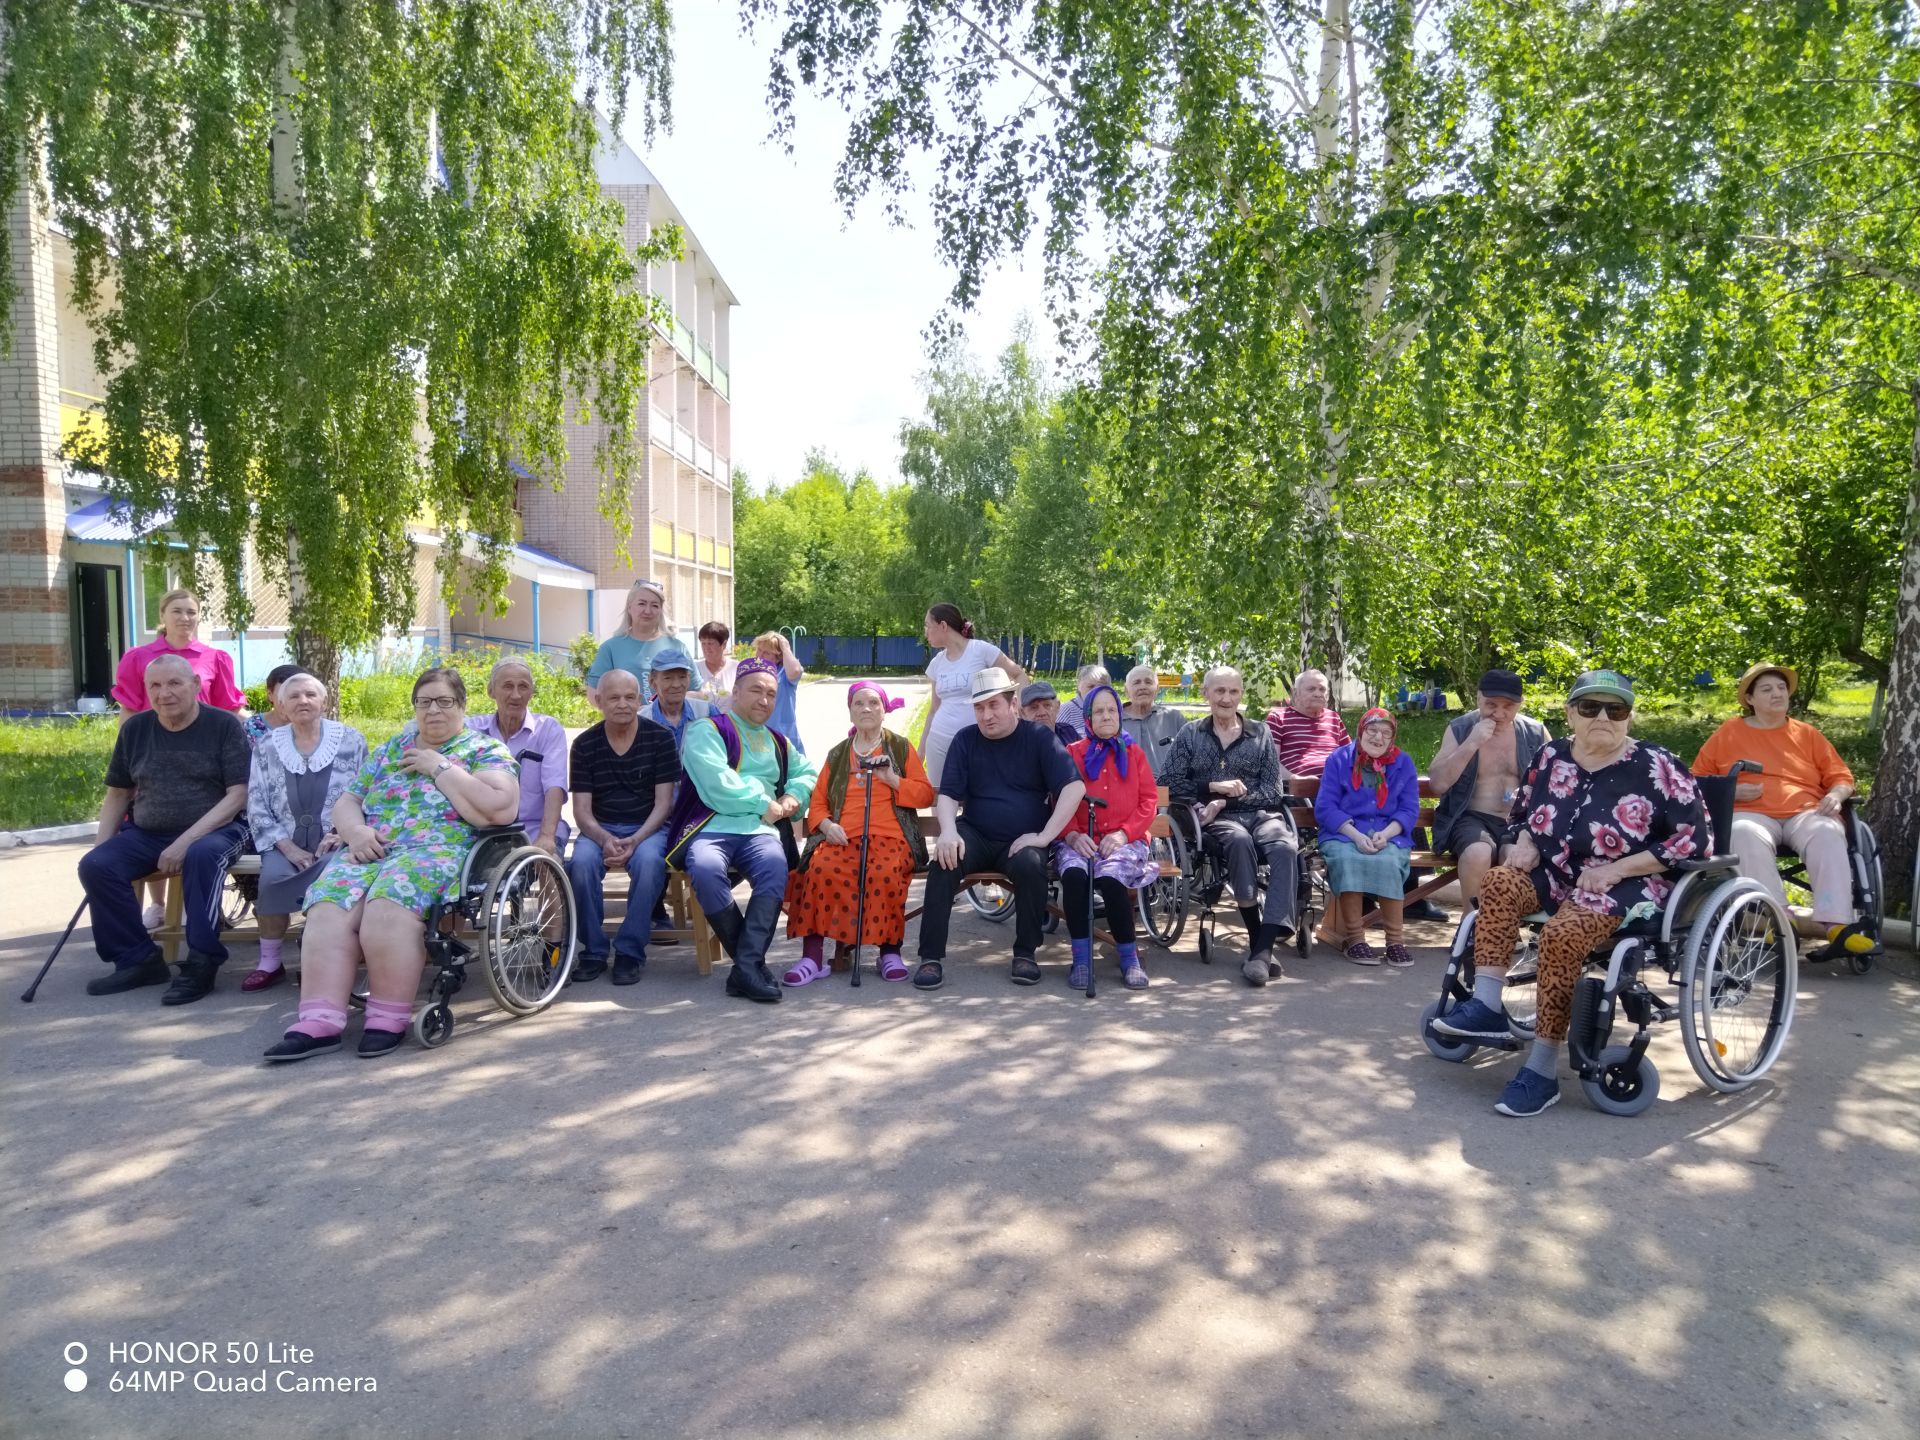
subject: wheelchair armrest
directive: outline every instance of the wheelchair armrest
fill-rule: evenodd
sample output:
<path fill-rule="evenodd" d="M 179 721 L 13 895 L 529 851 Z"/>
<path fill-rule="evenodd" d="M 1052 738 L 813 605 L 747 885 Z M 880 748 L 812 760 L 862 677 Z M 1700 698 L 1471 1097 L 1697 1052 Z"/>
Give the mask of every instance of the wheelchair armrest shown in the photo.
<path fill-rule="evenodd" d="M 1730 873 L 1737 869 L 1738 859 L 1734 855 L 1713 857 L 1709 859 L 1685 860 L 1674 863 L 1667 868 L 1679 873 L 1708 873 L 1721 872 Z"/>
<path fill-rule="evenodd" d="M 523 827 L 516 823 L 503 825 L 474 827 L 472 831 L 472 838 L 475 845 L 494 838 L 515 838 L 525 842 L 526 836 Z"/>

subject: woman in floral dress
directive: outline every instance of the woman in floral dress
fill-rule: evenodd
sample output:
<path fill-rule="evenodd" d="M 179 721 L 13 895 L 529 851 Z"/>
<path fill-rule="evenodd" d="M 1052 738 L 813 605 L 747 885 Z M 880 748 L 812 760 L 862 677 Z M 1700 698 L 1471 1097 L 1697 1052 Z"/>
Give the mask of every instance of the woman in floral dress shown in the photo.
<path fill-rule="evenodd" d="M 358 1053 L 365 1058 L 391 1052 L 404 1038 L 425 961 L 424 918 L 431 905 L 453 895 L 472 839 L 471 827 L 509 824 L 517 814 L 520 798 L 516 764 L 504 744 L 465 727 L 465 686 L 456 670 L 435 667 L 424 672 L 413 685 L 414 724 L 372 752 L 330 817 L 345 848 L 309 887 L 298 1020 L 267 1053 L 268 1061 L 292 1061 L 340 1048 L 350 986 L 363 957 L 368 967 L 369 995 Z"/>
<path fill-rule="evenodd" d="M 1540 935 L 1538 966 L 1536 1038 L 1531 1056 L 1495 1105 L 1500 1114 L 1535 1115 L 1558 1101 L 1558 1055 L 1566 1037 L 1574 992 L 1587 954 L 1624 923 L 1658 914 L 1672 892 L 1671 865 L 1712 856 L 1711 828 L 1694 778 L 1682 761 L 1661 747 L 1632 739 L 1628 732 L 1635 699 L 1632 684 L 1615 672 L 1601 670 L 1580 675 L 1566 703 L 1569 733 L 1539 750 L 1518 794 L 1504 844 L 1511 846 L 1503 863 L 1488 873 L 1474 933 L 1476 977 L 1473 999 L 1431 1022 L 1435 1031 L 1478 1042 L 1505 1038 L 1507 1027 L 1500 1000 L 1502 983 L 1524 916 L 1538 909 L 1554 912 Z"/>

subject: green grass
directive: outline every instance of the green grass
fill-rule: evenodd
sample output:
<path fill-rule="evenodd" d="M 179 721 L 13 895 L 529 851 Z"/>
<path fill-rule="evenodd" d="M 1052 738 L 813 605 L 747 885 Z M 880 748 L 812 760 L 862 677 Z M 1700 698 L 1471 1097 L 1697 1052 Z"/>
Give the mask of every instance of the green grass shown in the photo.
<path fill-rule="evenodd" d="M 102 797 L 103 778 L 118 728 L 114 717 L 102 717 L 58 722 L 0 722 L 0 829 L 24 829 L 89 820 L 97 815 Z"/>

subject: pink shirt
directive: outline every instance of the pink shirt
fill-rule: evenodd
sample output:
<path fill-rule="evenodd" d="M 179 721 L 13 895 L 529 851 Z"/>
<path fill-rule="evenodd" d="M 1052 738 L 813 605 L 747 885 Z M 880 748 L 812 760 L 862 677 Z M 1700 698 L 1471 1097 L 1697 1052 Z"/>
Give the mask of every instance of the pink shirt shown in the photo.
<path fill-rule="evenodd" d="M 118 666 L 112 696 L 126 713 L 136 713 L 150 708 L 143 682 L 146 670 L 153 660 L 164 654 L 177 655 L 187 660 L 200 682 L 199 700 L 217 709 L 236 712 L 245 706 L 245 696 L 236 685 L 231 657 L 224 651 L 193 639 L 186 648 L 175 649 L 163 635 L 125 652 Z"/>

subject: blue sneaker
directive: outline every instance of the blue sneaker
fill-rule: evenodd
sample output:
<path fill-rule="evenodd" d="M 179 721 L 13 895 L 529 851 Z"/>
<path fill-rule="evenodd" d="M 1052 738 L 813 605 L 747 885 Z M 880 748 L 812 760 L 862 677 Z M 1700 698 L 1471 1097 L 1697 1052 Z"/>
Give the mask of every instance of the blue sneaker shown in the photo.
<path fill-rule="evenodd" d="M 1505 1088 L 1495 1106 L 1496 1112 L 1513 1117 L 1526 1117 L 1539 1114 L 1554 1105 L 1560 1097 L 1560 1087 L 1557 1079 L 1543 1075 L 1534 1070 L 1522 1068 Z"/>
<path fill-rule="evenodd" d="M 1505 1041 L 1510 1037 L 1505 1013 L 1492 1008 L 1476 998 L 1470 998 L 1465 1002 L 1430 1022 L 1432 1030 L 1440 1034 L 1466 1039 L 1484 1041 Z"/>

